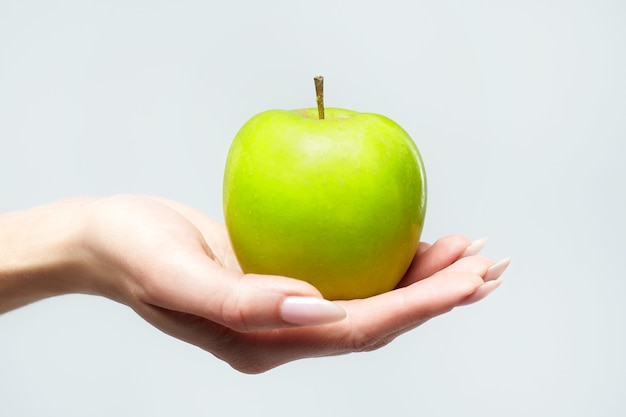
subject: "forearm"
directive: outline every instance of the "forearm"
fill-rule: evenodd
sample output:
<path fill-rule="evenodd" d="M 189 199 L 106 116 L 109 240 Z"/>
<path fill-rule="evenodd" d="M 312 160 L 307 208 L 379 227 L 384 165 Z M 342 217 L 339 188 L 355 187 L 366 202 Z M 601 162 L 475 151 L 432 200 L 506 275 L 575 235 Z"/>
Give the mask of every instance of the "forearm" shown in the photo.
<path fill-rule="evenodd" d="M 81 255 L 81 227 L 80 214 L 84 206 L 89 203 L 90 199 L 74 199 L 22 211 L 0 215 L 0 314 L 44 298 L 74 292 L 87 292 L 86 284 L 81 281 L 80 265 Z"/>

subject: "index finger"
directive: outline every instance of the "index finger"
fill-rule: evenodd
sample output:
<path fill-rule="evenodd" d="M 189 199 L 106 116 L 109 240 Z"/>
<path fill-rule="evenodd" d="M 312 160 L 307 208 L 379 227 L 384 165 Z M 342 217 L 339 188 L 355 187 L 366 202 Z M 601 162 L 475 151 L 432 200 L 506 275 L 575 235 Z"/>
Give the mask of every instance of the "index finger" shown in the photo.
<path fill-rule="evenodd" d="M 420 243 L 414 259 L 405 275 L 398 285 L 398 288 L 405 287 L 432 275 L 454 263 L 471 244 L 468 238 L 460 235 L 452 235 L 437 240 L 434 244 L 430 245 L 424 243 Z"/>

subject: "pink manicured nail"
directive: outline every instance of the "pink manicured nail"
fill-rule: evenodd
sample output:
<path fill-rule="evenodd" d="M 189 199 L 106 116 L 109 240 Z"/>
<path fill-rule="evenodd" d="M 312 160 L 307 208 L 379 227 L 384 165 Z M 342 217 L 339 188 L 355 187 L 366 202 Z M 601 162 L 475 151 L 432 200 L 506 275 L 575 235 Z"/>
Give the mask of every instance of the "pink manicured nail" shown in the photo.
<path fill-rule="evenodd" d="M 286 298 L 281 305 L 281 317 L 286 322 L 297 325 L 317 325 L 331 323 L 345 318 L 346 314 L 345 310 L 337 304 L 321 298 L 292 296 Z"/>
<path fill-rule="evenodd" d="M 500 286 L 503 281 L 502 279 L 496 279 L 484 283 L 472 294 L 462 301 L 459 305 L 467 305 L 478 302 L 486 297 L 497 288 Z"/>
<path fill-rule="evenodd" d="M 460 257 L 463 258 L 463 257 L 476 255 L 484 248 L 488 241 L 488 237 L 483 237 L 485 238 L 478 239 L 472 242 L 465 250 L 461 255 Z"/>
<path fill-rule="evenodd" d="M 511 261 L 510 256 L 496 263 L 489 268 L 483 278 L 484 282 L 492 281 L 498 279 L 508 267 Z"/>

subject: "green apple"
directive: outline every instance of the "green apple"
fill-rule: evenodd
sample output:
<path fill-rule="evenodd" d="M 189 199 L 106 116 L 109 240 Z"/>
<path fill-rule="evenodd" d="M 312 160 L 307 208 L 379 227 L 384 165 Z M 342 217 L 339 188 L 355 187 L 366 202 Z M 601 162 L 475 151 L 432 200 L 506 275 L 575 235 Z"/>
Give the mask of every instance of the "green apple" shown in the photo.
<path fill-rule="evenodd" d="M 397 124 L 384 116 L 336 108 L 291 110 L 271 110 L 256 115 L 241 128 L 231 145 L 226 164 L 223 188 L 225 222 L 237 260 L 244 272 L 287 276 L 311 282 L 327 299 L 346 299 L 363 298 L 392 290 L 405 274 L 415 254 L 423 227 L 426 205 L 425 171 L 420 153 L 409 135 Z"/>

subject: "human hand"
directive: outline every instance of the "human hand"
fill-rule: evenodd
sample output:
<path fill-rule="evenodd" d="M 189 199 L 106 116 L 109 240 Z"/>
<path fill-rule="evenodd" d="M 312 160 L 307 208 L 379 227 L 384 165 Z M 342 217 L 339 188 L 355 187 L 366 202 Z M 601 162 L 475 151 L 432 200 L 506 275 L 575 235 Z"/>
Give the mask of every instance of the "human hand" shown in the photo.
<path fill-rule="evenodd" d="M 126 195 L 86 201 L 73 209 L 72 222 L 72 245 L 64 245 L 62 253 L 71 254 L 72 260 L 63 262 L 63 292 L 80 292 L 101 295 L 127 305 L 153 325 L 168 334 L 206 350 L 241 372 L 258 373 L 297 359 L 372 350 L 384 346 L 396 337 L 457 306 L 475 302 L 486 296 L 501 283 L 500 276 L 508 264 L 508 259 L 496 264 L 488 258 L 476 255 L 485 242 L 481 240 L 473 243 L 461 236 L 451 236 L 439 240 L 432 245 L 421 243 L 413 263 L 396 290 L 367 299 L 331 302 L 324 300 L 319 292 L 309 284 L 292 278 L 242 273 L 233 254 L 225 228 L 222 224 L 185 205 L 159 198 Z"/>
<path fill-rule="evenodd" d="M 481 240 L 474 245 L 461 235 L 444 238 L 432 245 L 420 244 L 413 264 L 396 290 L 366 299 L 331 303 L 323 301 L 318 291 L 305 282 L 283 277 L 242 274 L 230 245 L 224 226 L 191 208 L 175 202 L 147 197 L 117 196 L 100 202 L 94 207 L 85 238 L 95 259 L 106 260 L 106 274 L 99 279 L 108 296 L 130 306 L 145 319 L 164 332 L 205 349 L 242 372 L 257 373 L 296 359 L 371 350 L 381 347 L 399 335 L 452 308 L 480 300 L 501 283 L 500 275 L 508 264 L 508 260 L 497 264 L 476 254 L 485 242 Z M 311 299 L 320 301 L 309 305 Z"/>

